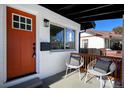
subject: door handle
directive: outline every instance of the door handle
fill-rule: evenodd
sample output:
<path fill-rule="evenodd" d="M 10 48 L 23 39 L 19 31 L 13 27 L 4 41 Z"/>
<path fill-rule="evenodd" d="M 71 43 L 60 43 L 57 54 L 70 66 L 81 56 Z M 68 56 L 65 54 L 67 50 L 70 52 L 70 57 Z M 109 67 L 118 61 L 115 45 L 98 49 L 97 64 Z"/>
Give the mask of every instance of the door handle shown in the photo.
<path fill-rule="evenodd" d="M 33 52 L 32 57 L 35 58 L 36 56 L 36 45 L 37 44 L 33 43 Z"/>

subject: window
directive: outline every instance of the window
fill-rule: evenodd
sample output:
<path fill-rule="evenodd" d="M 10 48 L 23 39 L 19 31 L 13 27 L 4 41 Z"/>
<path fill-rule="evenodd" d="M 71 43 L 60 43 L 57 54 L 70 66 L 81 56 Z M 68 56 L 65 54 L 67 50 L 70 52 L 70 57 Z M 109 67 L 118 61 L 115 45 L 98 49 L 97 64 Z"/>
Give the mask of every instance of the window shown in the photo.
<path fill-rule="evenodd" d="M 59 49 L 57 50 L 62 49 L 75 49 L 75 31 L 74 30 L 62 27 L 51 24 L 50 25 L 50 38 L 51 48 L 52 50 L 56 50 Z"/>
<path fill-rule="evenodd" d="M 19 16 L 17 15 L 13 15 L 13 20 L 19 22 Z"/>
<path fill-rule="evenodd" d="M 13 27 L 15 28 L 19 28 L 19 23 L 17 22 L 13 22 Z"/>
<path fill-rule="evenodd" d="M 19 27 L 19 16 L 17 15 L 13 15 L 13 27 L 18 29 Z"/>
<path fill-rule="evenodd" d="M 13 13 L 12 16 L 12 25 L 13 23 L 12 28 L 21 30 L 30 31 L 32 30 L 32 19 L 27 17 L 16 14 Z"/>
<path fill-rule="evenodd" d="M 88 39 L 84 39 L 83 41 L 82 39 L 83 48 L 88 48 Z"/>
<path fill-rule="evenodd" d="M 75 31 L 71 29 L 66 28 L 66 49 L 74 49 L 75 47 Z"/>
<path fill-rule="evenodd" d="M 25 18 L 24 17 L 20 17 L 20 22 L 25 23 Z"/>
<path fill-rule="evenodd" d="M 110 43 L 109 39 L 105 39 L 105 48 L 110 48 L 109 45 L 110 47 Z"/>
<path fill-rule="evenodd" d="M 53 25 L 50 25 L 50 37 L 51 49 L 64 49 L 64 28 Z"/>

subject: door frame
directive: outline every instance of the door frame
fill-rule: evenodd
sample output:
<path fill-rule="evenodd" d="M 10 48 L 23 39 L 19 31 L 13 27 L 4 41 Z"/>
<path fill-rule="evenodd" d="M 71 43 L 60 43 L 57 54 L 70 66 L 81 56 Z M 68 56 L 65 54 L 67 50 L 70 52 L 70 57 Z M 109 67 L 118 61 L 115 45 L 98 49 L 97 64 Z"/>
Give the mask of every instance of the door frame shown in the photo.
<path fill-rule="evenodd" d="M 40 48 L 40 46 L 38 46 L 39 44 L 38 45 L 39 41 L 39 34 L 38 36 L 39 33 L 37 29 L 39 29 L 37 25 L 37 20 L 38 20 L 37 16 L 38 12 L 35 11 L 35 12 L 31 10 L 21 7 L 17 5 L 18 6 L 14 5 L 15 6 L 11 5 L 4 5 L 3 11 L 5 12 L 3 12 L 5 16 L 3 16 L 3 20 L 5 21 L 4 26 L 5 24 L 4 29 L 5 29 L 3 38 L 4 46 L 3 44 L 4 48 L 4 53 L 3 51 L 4 55 L 4 59 L 3 57 L 4 61 L 3 73 L 4 71 L 3 76 L 3 84 L 7 84 L 4 86 L 8 85 L 7 86 L 13 85 L 11 84 L 15 84 L 13 83 L 16 82 L 18 83 L 19 81 L 23 81 L 33 78 L 37 77 L 40 69 L 39 68 L 39 61 L 38 63 L 39 57 L 39 51 L 38 51 Z M 7 23 L 6 24 L 7 18 L 6 20 L 7 10 L 6 12 L 7 8 L 8 7 L 16 9 L 23 11 L 27 13 L 29 13 L 36 16 L 36 40 L 35 38 L 36 42 L 36 61 L 35 59 L 36 63 L 36 74 L 32 74 L 32 75 L 24 77 L 17 79 L 15 79 L 11 81 L 7 82 L 7 27 L 6 29 Z"/>

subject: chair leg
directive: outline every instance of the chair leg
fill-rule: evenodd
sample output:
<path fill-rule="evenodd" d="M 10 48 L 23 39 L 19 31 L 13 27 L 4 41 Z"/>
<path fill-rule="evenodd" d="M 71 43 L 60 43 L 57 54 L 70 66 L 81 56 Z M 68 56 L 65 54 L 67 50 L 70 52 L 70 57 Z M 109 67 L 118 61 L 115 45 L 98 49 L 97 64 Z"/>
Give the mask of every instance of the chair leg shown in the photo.
<path fill-rule="evenodd" d="M 103 88 L 103 83 L 104 83 L 101 75 L 100 78 L 100 88 Z"/>
<path fill-rule="evenodd" d="M 71 73 L 71 69 L 69 69 L 70 74 Z"/>
<path fill-rule="evenodd" d="M 68 71 L 69 68 L 67 66 L 66 70 L 65 79 L 67 77 Z"/>
<path fill-rule="evenodd" d="M 81 75 L 80 68 L 78 69 L 79 71 L 79 80 L 81 80 Z"/>
<path fill-rule="evenodd" d="M 84 82 L 85 83 L 86 83 L 88 75 L 88 72 L 86 72 L 86 76 Z"/>
<path fill-rule="evenodd" d="M 111 80 L 108 76 L 108 79 L 110 83 L 112 88 L 113 88 L 113 85 Z"/>

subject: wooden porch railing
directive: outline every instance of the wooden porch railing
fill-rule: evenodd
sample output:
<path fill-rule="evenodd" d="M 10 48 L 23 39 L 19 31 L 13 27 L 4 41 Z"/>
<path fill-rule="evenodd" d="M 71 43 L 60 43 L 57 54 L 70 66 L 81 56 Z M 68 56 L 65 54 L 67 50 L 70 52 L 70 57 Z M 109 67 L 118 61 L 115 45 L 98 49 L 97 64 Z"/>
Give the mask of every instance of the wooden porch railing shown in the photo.
<path fill-rule="evenodd" d="M 113 79 L 118 80 L 121 84 L 122 76 L 122 58 L 120 57 L 114 57 L 106 56 L 94 55 L 90 54 L 76 53 L 70 53 L 73 55 L 74 54 L 82 56 L 84 59 L 84 66 L 82 68 L 85 72 L 87 70 L 87 66 L 89 63 L 90 62 L 98 57 L 111 59 L 111 60 L 115 62 L 116 66 L 116 71 L 115 69 L 114 73 L 112 73 L 111 77 L 112 75 Z"/>

